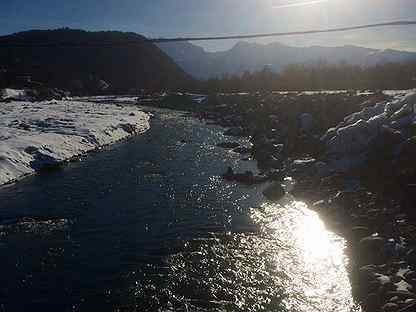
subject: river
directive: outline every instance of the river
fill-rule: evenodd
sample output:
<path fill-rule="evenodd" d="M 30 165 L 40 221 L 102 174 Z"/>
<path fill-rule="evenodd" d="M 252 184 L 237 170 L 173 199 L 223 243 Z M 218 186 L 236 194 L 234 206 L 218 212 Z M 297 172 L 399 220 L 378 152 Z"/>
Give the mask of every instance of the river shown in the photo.
<path fill-rule="evenodd" d="M 85 157 L 80 162 L 72 163 L 60 170 L 40 174 L 0 189 L 0 246 L 1 258 L 0 311 L 37 311 L 41 312 L 80 311 L 332 311 L 340 312 L 356 311 L 346 268 L 348 260 L 344 254 L 345 240 L 327 230 L 319 217 L 304 204 L 288 196 L 281 203 L 269 203 L 260 195 L 264 185 L 249 187 L 223 181 L 220 176 L 229 165 L 240 170 L 256 170 L 255 161 L 241 161 L 241 155 L 216 147 L 217 143 L 227 140 L 220 127 L 205 124 L 179 112 L 155 110 L 149 132 Z M 238 139 L 243 145 L 248 143 L 246 139 Z"/>

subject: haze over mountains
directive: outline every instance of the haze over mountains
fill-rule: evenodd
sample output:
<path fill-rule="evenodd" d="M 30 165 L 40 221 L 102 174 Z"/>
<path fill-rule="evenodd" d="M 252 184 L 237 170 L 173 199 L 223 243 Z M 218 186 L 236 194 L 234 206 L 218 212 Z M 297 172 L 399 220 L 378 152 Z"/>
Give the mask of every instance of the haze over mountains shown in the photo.
<path fill-rule="evenodd" d="M 5 84 L 12 83 L 15 78 L 23 75 L 30 76 L 32 80 L 51 87 L 61 88 L 72 91 L 76 94 L 91 93 L 98 93 L 104 88 L 113 93 L 119 93 L 142 89 L 153 90 L 174 89 L 188 85 L 192 78 L 187 74 L 154 44 L 146 41 L 144 37 L 138 34 L 112 31 L 95 32 L 67 29 L 59 29 L 57 30 L 33 30 L 0 37 L 0 83 L 3 79 Z M 29 46 L 34 44 L 47 46 L 35 47 Z"/>
<path fill-rule="evenodd" d="M 220 78 L 225 74 L 236 75 L 240 75 L 247 71 L 253 72 L 261 70 L 266 66 L 276 72 L 278 72 L 288 65 L 293 64 L 315 64 L 321 62 L 329 64 L 334 64 L 345 63 L 350 65 L 369 66 L 388 63 L 402 63 L 416 61 L 416 53 L 393 50 L 379 50 L 354 46 L 330 47 L 313 46 L 311 47 L 291 47 L 277 42 L 268 44 L 262 44 L 243 42 L 237 43 L 234 47 L 227 51 L 215 52 L 207 52 L 203 48 L 188 42 L 177 42 L 175 43 L 161 43 L 157 45 L 165 52 L 185 71 L 196 79 Z"/>

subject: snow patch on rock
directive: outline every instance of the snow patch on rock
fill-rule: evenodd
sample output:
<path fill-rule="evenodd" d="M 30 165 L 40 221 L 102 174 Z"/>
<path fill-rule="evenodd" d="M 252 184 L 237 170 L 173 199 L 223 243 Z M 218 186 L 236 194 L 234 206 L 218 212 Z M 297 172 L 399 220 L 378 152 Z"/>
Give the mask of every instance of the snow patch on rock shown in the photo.
<path fill-rule="evenodd" d="M 379 135 L 384 131 L 389 130 L 389 131 L 404 130 L 408 127 L 416 124 L 416 89 L 404 94 L 400 92 L 392 102 L 381 102 L 371 107 L 367 107 L 360 111 L 345 117 L 343 121 L 334 128 L 329 129 L 321 139 L 325 143 L 327 150 L 327 160 L 331 169 L 335 171 L 342 171 L 351 169 L 365 164 L 367 155 L 369 151 L 369 144 Z"/>

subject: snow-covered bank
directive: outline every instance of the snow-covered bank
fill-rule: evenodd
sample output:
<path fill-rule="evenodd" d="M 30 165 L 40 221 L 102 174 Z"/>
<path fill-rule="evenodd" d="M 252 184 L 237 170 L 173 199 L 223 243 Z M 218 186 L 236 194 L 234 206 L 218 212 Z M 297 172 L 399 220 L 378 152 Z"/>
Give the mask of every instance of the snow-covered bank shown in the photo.
<path fill-rule="evenodd" d="M 0 100 L 14 99 L 15 100 L 23 100 L 27 99 L 27 93 L 25 90 L 21 90 L 13 89 L 5 88 L 7 89 L 1 89 L 0 92 Z"/>
<path fill-rule="evenodd" d="M 365 165 L 368 156 L 377 138 L 388 148 L 394 149 L 393 152 L 400 153 L 401 146 L 400 142 L 404 142 L 411 137 L 415 135 L 416 119 L 416 90 L 409 90 L 406 94 L 399 93 L 395 94 L 395 100 L 388 102 L 382 102 L 364 108 L 360 111 L 345 117 L 344 121 L 339 124 L 334 128 L 328 130 L 321 140 L 325 142 L 327 149 L 327 159 L 330 169 L 337 171 L 342 171 L 351 169 Z M 387 147 L 390 142 L 393 138 L 396 142 Z"/>
<path fill-rule="evenodd" d="M 113 143 L 132 135 L 144 132 L 149 128 L 149 116 L 133 106 L 119 106 L 112 104 L 98 104 L 85 102 L 67 101 L 53 101 L 49 102 L 20 102 L 0 103 L 0 185 L 12 182 L 24 176 L 51 165 L 57 164 L 99 147 Z"/>

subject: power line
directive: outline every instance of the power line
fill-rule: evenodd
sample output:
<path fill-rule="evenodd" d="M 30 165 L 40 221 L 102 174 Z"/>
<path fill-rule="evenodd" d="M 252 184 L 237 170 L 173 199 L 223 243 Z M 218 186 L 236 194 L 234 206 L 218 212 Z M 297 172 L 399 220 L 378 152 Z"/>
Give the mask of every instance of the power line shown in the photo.
<path fill-rule="evenodd" d="M 162 38 L 146 38 L 141 41 L 132 41 L 110 42 L 109 43 L 103 42 L 99 43 L 87 42 L 68 42 L 46 43 L 12 43 L 8 42 L 4 43 L 0 43 L 0 48 L 19 48 L 48 47 L 53 47 L 57 48 L 62 47 L 110 47 L 133 46 L 151 42 L 154 43 L 175 42 L 186 41 L 200 41 L 219 40 L 242 39 L 262 38 L 269 37 L 304 35 L 323 33 L 342 32 L 346 31 L 373 28 L 393 26 L 403 26 L 416 25 L 416 21 L 394 21 L 392 22 L 388 22 L 336 28 L 322 29 L 302 31 L 269 33 L 220 36 L 190 37 Z"/>
<path fill-rule="evenodd" d="M 361 25 L 357 26 L 353 26 L 338 28 L 323 29 L 303 31 L 287 32 L 267 33 L 247 35 L 245 34 L 241 35 L 223 36 L 199 37 L 191 37 L 169 38 L 149 39 L 150 41 L 158 43 L 165 42 L 190 41 L 220 40 L 239 39 L 248 39 L 253 38 L 287 36 L 300 35 L 304 35 L 320 33 L 340 32 L 352 30 L 366 29 L 371 28 L 393 26 L 399 26 L 416 25 L 416 21 L 395 21 L 393 22 L 388 22 L 382 23 Z"/>

